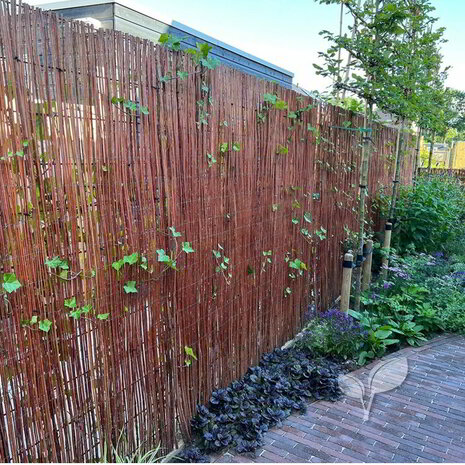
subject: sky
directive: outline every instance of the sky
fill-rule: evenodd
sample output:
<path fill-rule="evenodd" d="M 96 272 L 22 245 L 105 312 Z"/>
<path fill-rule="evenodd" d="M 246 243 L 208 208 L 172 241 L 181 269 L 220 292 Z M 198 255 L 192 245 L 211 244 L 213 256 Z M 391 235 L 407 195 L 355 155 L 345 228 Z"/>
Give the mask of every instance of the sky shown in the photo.
<path fill-rule="evenodd" d="M 132 0 L 128 2 L 122 2 L 137 10 L 139 5 L 154 17 L 164 20 L 175 20 L 231 45 L 288 70 L 294 72 L 294 83 L 308 90 L 324 90 L 330 83 L 328 79 L 316 75 L 312 64 L 319 62 L 318 52 L 326 50 L 328 43 L 318 34 L 323 28 L 337 33 L 339 26 L 339 17 L 340 5 L 321 5 L 315 0 L 177 0 Z M 465 90 L 465 36 L 464 32 L 465 0 L 431 0 L 436 9 L 435 16 L 439 18 L 438 25 L 446 27 L 445 38 L 449 41 L 443 46 L 444 64 L 452 66 L 446 85 L 455 88 Z M 39 5 L 44 0 L 33 0 L 27 3 Z M 346 16 L 344 20 L 347 27 L 350 18 Z"/>

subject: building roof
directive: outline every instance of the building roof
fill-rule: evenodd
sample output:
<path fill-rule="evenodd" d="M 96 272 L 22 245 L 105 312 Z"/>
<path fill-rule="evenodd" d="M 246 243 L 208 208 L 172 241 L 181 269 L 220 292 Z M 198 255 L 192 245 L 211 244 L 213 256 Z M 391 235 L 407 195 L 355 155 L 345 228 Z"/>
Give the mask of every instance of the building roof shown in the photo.
<path fill-rule="evenodd" d="M 294 73 L 230 45 L 177 21 L 162 16 L 157 13 L 151 8 L 144 7 L 132 1 L 122 0 L 115 1 L 109 0 L 68 0 L 56 2 L 40 2 L 40 0 L 34 4 L 42 9 L 55 11 L 59 13 L 62 10 L 67 10 L 75 8 L 79 8 L 85 11 L 84 8 L 100 5 L 117 5 L 156 21 L 164 23 L 167 27 L 170 26 L 179 30 L 189 35 L 203 40 L 220 48 L 238 55 L 258 64 L 266 67 L 278 72 L 286 77 L 289 86 L 294 76 Z M 89 20 L 84 16 L 76 19 Z"/>

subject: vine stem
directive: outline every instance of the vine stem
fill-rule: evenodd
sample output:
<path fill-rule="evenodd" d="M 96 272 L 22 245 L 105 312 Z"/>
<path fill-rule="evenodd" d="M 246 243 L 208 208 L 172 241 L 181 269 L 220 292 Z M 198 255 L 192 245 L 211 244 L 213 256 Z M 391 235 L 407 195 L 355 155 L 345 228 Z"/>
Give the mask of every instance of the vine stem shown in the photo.
<path fill-rule="evenodd" d="M 75 279 L 80 275 L 82 274 L 83 270 L 80 270 L 79 272 L 69 278 L 64 278 L 52 272 L 50 272 L 50 274 L 59 278 L 66 281 L 71 281 Z M 72 273 L 71 270 L 70 273 Z M 86 275 L 83 276 L 86 277 Z"/>

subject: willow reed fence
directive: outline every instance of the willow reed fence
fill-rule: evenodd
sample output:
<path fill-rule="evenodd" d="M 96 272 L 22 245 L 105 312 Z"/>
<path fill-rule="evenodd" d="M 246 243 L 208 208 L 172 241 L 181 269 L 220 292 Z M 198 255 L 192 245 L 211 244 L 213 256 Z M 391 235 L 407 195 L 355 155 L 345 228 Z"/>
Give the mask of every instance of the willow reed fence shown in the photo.
<path fill-rule="evenodd" d="M 119 440 L 125 451 L 162 444 L 164 453 L 177 447 L 181 437 L 190 437 L 189 423 L 197 404 L 206 402 L 212 390 L 241 376 L 263 353 L 287 341 L 300 327 L 308 304 L 324 309 L 339 293 L 344 225 L 355 230 L 357 199 L 362 118 L 229 68 L 201 71 L 185 54 L 168 51 L 144 40 L 116 32 L 100 30 L 19 3 L 0 0 L 0 43 L 1 47 L 0 110 L 0 272 L 4 286 L 0 307 L 0 461 L 94 461 Z M 396 130 L 377 125 L 372 135 L 375 149 L 371 162 L 369 191 L 372 198 L 379 184 L 391 183 Z M 280 110 L 263 101 L 267 92 L 286 102 L 289 110 Z M 405 157 L 404 181 L 412 176 L 412 157 Z M 184 78 L 175 78 L 179 71 L 190 73 Z"/>

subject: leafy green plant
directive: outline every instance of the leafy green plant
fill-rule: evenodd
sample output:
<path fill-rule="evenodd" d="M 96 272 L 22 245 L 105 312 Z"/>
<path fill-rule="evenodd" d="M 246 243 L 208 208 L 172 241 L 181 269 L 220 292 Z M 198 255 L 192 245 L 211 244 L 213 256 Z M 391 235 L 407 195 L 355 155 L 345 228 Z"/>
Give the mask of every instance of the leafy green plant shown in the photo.
<path fill-rule="evenodd" d="M 384 324 L 383 320 L 376 316 L 370 314 L 368 311 L 360 312 L 349 310 L 349 315 L 357 320 L 367 333 L 367 337 L 365 340 L 358 357 L 358 364 L 362 365 L 370 360 L 384 355 L 388 346 L 397 344 L 401 341 L 393 336 L 392 325 Z"/>
<path fill-rule="evenodd" d="M 267 265 L 271 265 L 272 263 L 272 250 L 268 250 L 270 251 L 262 251 L 262 256 L 263 254 L 264 259 L 261 266 L 261 271 L 262 273 L 266 271 Z"/>
<path fill-rule="evenodd" d="M 346 315 L 338 309 L 332 309 L 312 319 L 305 327 L 296 343 L 296 347 L 305 348 L 317 356 L 336 358 L 340 360 L 354 360 L 358 357 L 360 350 L 364 345 L 367 338 L 367 333 L 355 319 Z"/>
<path fill-rule="evenodd" d="M 229 286 L 232 275 L 229 270 L 230 259 L 224 255 L 224 248 L 219 243 L 218 245 L 219 250 L 212 250 L 213 255 L 215 259 L 217 265 L 215 269 L 216 273 L 221 273 Z"/>
<path fill-rule="evenodd" d="M 446 249 L 447 245 L 465 235 L 465 190 L 459 182 L 450 178 L 423 177 L 418 179 L 415 186 L 401 186 L 399 190 L 399 197 L 396 204 L 398 223 L 393 233 L 393 240 L 400 251 L 405 251 L 412 243 L 417 251 L 429 252 Z"/>
<path fill-rule="evenodd" d="M 287 155 L 289 151 L 289 148 L 286 146 L 279 144 L 278 145 L 276 150 L 276 154 L 281 155 Z"/>
<path fill-rule="evenodd" d="M 103 463 L 156 463 L 163 460 L 163 456 L 160 455 L 160 451 L 161 447 L 160 444 L 146 452 L 143 452 L 144 444 L 140 444 L 134 451 L 130 453 L 124 452 L 120 449 L 127 449 L 127 445 L 128 444 L 123 445 L 123 441 L 127 443 L 127 439 L 123 434 L 125 430 L 121 430 L 120 434 L 116 443 L 116 445 L 112 446 L 112 451 L 113 457 L 109 462 L 109 460 L 106 442 L 103 448 L 103 453 L 100 462 Z"/>
<path fill-rule="evenodd" d="M 208 166 L 210 169 L 215 163 L 216 165 L 217 161 L 215 157 L 212 154 L 208 153 L 206 155 Z"/>
<path fill-rule="evenodd" d="M 184 351 L 186 356 L 185 363 L 186 366 L 190 366 L 194 360 L 197 361 L 197 357 L 194 351 L 191 347 L 187 346 L 184 346 Z"/>
<path fill-rule="evenodd" d="M 111 103 L 121 109 L 120 105 L 122 105 L 122 108 L 130 111 L 130 114 L 139 110 L 141 114 L 148 115 L 149 111 L 147 106 L 140 105 L 139 103 L 126 99 L 123 97 L 117 97 L 113 96 L 111 100 Z"/>
<path fill-rule="evenodd" d="M 187 37 L 178 37 L 168 33 L 162 33 L 159 38 L 158 43 L 165 47 L 170 49 L 174 51 L 180 51 L 181 49 L 181 42 Z"/>

